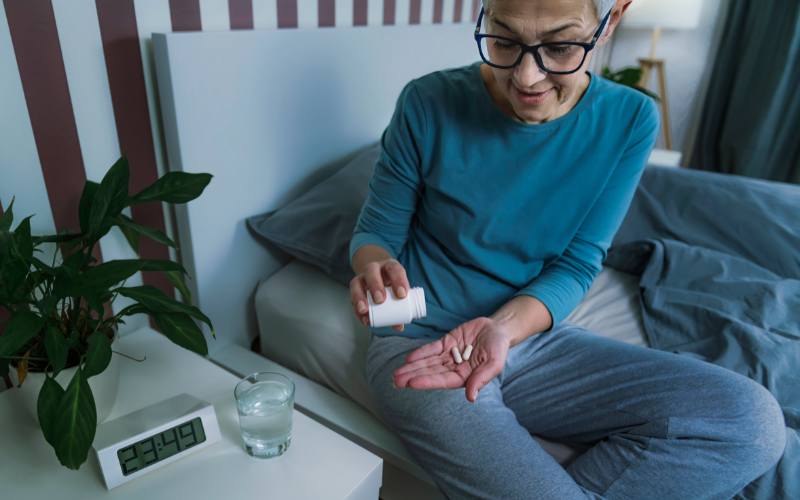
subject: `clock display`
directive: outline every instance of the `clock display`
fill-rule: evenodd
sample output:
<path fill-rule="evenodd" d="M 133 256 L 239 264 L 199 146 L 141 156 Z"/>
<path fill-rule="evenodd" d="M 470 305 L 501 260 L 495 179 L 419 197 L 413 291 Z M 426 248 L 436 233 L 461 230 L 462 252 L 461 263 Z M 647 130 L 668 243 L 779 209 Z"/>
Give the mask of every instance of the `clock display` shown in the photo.
<path fill-rule="evenodd" d="M 190 421 L 185 422 L 125 447 L 118 450 L 117 456 L 123 475 L 127 476 L 149 466 L 205 441 L 206 437 L 201 418 L 197 417 Z"/>

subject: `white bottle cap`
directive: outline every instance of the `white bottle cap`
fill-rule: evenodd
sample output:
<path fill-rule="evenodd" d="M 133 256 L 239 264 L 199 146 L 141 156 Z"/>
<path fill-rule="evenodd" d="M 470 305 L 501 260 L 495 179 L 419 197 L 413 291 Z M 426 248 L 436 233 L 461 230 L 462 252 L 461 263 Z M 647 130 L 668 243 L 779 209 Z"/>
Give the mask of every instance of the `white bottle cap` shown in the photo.
<path fill-rule="evenodd" d="M 414 306 L 412 314 L 412 319 L 418 319 L 426 317 L 426 304 L 425 300 L 424 289 L 420 287 L 413 287 L 409 292 L 410 298 L 413 299 L 413 304 Z"/>

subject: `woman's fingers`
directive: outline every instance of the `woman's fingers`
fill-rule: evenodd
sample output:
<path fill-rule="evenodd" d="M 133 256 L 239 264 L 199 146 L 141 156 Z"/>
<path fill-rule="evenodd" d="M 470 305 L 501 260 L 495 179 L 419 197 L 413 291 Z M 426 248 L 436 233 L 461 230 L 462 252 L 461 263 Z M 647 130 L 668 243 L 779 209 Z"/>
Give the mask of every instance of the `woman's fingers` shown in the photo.
<path fill-rule="evenodd" d="M 454 364 L 452 366 L 448 366 L 441 364 L 436 365 L 424 366 L 415 370 L 408 370 L 400 374 L 393 377 L 394 386 L 400 389 L 404 387 L 412 387 L 411 382 L 413 380 L 422 378 L 439 373 L 453 372 L 454 373 L 462 373 L 457 369 L 453 368 Z M 462 375 L 459 375 L 461 382 L 457 387 L 464 387 L 464 379 Z"/>
<path fill-rule="evenodd" d="M 395 378 L 426 368 L 438 366 L 445 366 L 441 356 L 430 356 L 432 357 L 425 358 L 409 363 L 403 365 L 395 370 L 393 374 Z"/>
<path fill-rule="evenodd" d="M 404 267 L 397 260 L 390 260 L 385 263 L 382 268 L 382 272 L 384 279 L 384 283 L 390 285 L 392 292 L 396 298 L 402 299 L 406 297 L 410 288 Z M 404 325 L 395 325 L 391 328 L 399 332 L 404 331 Z"/>
<path fill-rule="evenodd" d="M 405 359 L 406 363 L 411 363 L 418 360 L 432 356 L 440 355 L 444 350 L 444 343 L 443 339 L 440 339 L 424 345 L 410 352 Z"/>
<path fill-rule="evenodd" d="M 395 374 L 393 378 L 393 385 L 397 388 L 404 388 L 409 386 L 409 381 L 413 379 L 437 373 L 441 373 L 445 371 L 449 371 L 449 369 L 441 365 L 435 366 L 428 366 L 419 368 L 419 369 L 407 371 L 399 375 Z"/>
<path fill-rule="evenodd" d="M 363 277 L 360 275 L 353 278 L 350 283 L 351 301 L 354 312 L 359 321 L 366 326 L 369 326 L 369 311 L 366 293 L 366 288 Z"/>
<path fill-rule="evenodd" d="M 498 365 L 494 360 L 490 360 L 489 362 L 478 365 L 472 372 L 466 382 L 466 386 L 465 390 L 467 400 L 474 403 L 477 398 L 478 392 L 495 377 L 501 372 L 502 366 Z"/>
<path fill-rule="evenodd" d="M 366 313 L 368 311 L 366 299 L 365 288 L 363 281 L 360 275 L 355 277 L 350 281 L 349 286 L 351 294 L 351 301 L 353 308 L 357 315 Z"/>
<path fill-rule="evenodd" d="M 383 282 L 383 278 L 381 274 L 381 264 L 377 262 L 373 262 L 366 266 L 363 273 L 367 291 L 372 297 L 374 304 L 381 304 L 385 299 L 385 287 Z"/>
<path fill-rule="evenodd" d="M 406 297 L 410 287 L 404 267 L 397 260 L 391 260 L 386 262 L 382 268 L 385 283 L 391 284 L 392 290 L 395 296 L 401 299 Z"/>
<path fill-rule="evenodd" d="M 464 386 L 464 381 L 456 371 L 447 370 L 442 372 L 428 374 L 414 377 L 408 381 L 408 387 L 415 389 L 452 389 Z"/>
<path fill-rule="evenodd" d="M 396 297 L 401 299 L 406 297 L 410 288 L 405 269 L 395 258 L 383 261 L 373 262 L 366 265 L 362 273 L 351 280 L 350 285 L 352 307 L 362 323 L 369 326 L 369 296 L 374 304 L 382 304 L 387 298 L 387 286 L 391 286 L 391 292 Z M 393 329 L 399 332 L 404 331 L 404 325 L 393 325 Z"/>
<path fill-rule="evenodd" d="M 420 381 L 426 378 L 444 374 L 448 372 L 458 373 L 453 371 L 453 368 L 440 364 L 438 365 L 428 366 L 412 371 L 407 372 L 399 376 L 395 376 L 393 379 L 393 383 L 396 388 L 406 388 L 404 387 L 420 388 Z M 464 385 L 464 379 L 462 375 L 458 375 L 461 382 L 460 387 Z M 412 381 L 416 381 L 413 385 Z M 432 385 L 430 388 L 434 388 Z"/>

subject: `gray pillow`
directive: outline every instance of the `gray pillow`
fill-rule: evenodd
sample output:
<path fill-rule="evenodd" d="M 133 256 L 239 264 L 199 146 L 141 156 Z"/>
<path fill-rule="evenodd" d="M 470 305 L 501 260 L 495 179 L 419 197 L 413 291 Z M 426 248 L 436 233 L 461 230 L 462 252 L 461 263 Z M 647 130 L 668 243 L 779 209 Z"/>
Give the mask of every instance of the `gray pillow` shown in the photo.
<path fill-rule="evenodd" d="M 381 150 L 380 143 L 376 142 L 366 147 L 338 171 L 280 209 L 248 218 L 246 222 L 253 232 L 295 258 L 318 267 L 338 282 L 347 285 L 354 275 L 349 265 L 349 245 L 356 222 L 367 195 L 369 181 Z"/>

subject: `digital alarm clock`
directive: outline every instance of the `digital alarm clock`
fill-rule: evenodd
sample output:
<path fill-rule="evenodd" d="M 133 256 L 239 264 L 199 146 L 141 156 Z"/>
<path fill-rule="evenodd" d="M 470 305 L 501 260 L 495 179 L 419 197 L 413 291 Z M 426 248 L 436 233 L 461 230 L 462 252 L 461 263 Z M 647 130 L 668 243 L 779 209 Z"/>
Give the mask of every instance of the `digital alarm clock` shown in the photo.
<path fill-rule="evenodd" d="M 211 404 L 186 394 L 180 394 L 100 425 L 97 429 L 93 446 L 107 487 L 111 489 L 209 446 L 220 440 L 221 436 L 215 411 Z"/>

